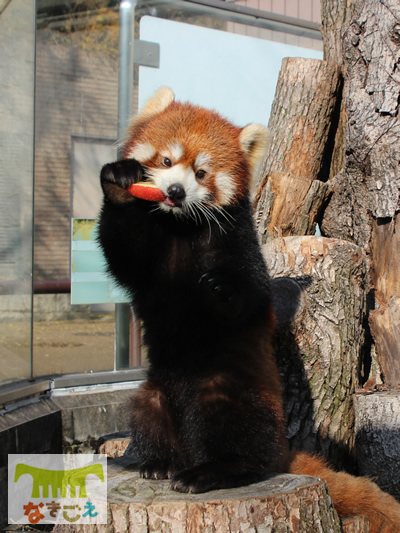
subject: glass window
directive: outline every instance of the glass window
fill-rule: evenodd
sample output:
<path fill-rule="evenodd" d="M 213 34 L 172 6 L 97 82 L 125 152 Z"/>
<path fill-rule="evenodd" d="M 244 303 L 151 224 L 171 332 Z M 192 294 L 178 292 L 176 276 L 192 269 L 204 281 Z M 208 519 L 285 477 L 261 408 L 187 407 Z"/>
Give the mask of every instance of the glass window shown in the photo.
<path fill-rule="evenodd" d="M 267 123 L 271 103 L 282 56 L 322 57 L 322 42 L 315 22 L 319 19 L 319 0 L 241 0 L 237 2 L 162 0 L 36 0 L 17 0 L 0 4 L 0 146 L 0 323 L 1 383 L 41 376 L 106 371 L 137 366 L 145 361 L 145 349 L 140 354 L 140 336 L 137 323 L 128 319 L 127 304 L 92 303 L 70 304 L 71 256 L 71 218 L 95 219 L 101 202 L 99 174 L 102 165 L 117 158 L 116 143 L 130 117 L 159 85 L 170 85 L 178 97 L 217 109 L 240 125 L 253 121 Z M 128 348 L 129 356 L 121 358 L 114 346 L 119 343 Z M 294 25 L 289 17 L 308 18 Z M 35 290 L 32 308 L 32 277 Z M 128 343 L 127 332 L 133 332 Z"/>
<path fill-rule="evenodd" d="M 35 224 L 34 279 L 41 282 L 70 280 L 71 217 L 96 218 L 101 204 L 102 193 L 99 184 L 99 175 L 102 164 L 116 159 L 116 149 L 118 110 L 118 54 L 119 16 L 116 1 L 51 2 L 39 0 L 37 19 L 35 143 Z M 33 353 L 34 375 L 42 375 L 114 369 L 114 305 L 70 305 L 70 293 L 57 294 L 35 294 L 34 302 Z"/>
<path fill-rule="evenodd" d="M 2 2 L 0 8 L 0 198 L 0 382 L 5 383 L 31 376 L 32 250 L 32 194 L 34 130 L 33 125 L 34 111 L 35 7 L 34 2 Z"/>

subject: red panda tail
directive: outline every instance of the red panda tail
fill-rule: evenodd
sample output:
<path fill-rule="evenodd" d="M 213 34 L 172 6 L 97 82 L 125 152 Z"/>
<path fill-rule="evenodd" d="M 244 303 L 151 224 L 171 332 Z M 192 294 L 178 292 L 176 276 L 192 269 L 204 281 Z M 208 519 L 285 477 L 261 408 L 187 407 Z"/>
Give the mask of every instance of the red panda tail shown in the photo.
<path fill-rule="evenodd" d="M 309 475 L 323 478 L 327 483 L 331 498 L 340 518 L 345 518 L 350 516 L 359 515 L 368 516 L 370 523 L 370 533 L 400 533 L 400 504 L 390 495 L 384 492 L 372 481 L 364 477 L 356 477 L 343 472 L 337 472 L 328 467 L 327 463 L 321 458 L 301 452 L 291 452 L 289 472 L 293 474 Z"/>

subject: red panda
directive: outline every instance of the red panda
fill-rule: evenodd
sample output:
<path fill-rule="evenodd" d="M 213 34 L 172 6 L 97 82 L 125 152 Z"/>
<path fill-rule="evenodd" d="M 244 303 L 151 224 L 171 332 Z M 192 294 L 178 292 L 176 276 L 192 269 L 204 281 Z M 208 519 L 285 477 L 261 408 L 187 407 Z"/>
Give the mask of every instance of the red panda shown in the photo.
<path fill-rule="evenodd" d="M 267 142 L 267 128 L 252 124 L 240 129 L 212 111 L 186 103 L 178 103 L 170 89 L 162 87 L 150 100 L 128 129 L 120 161 L 103 166 L 101 177 L 104 200 L 99 221 L 99 242 L 103 249 L 110 273 L 129 293 L 135 313 L 143 322 L 149 362 L 147 379 L 132 397 L 131 422 L 132 432 L 130 449 L 137 459 L 143 478 L 169 479 L 173 490 L 195 493 L 244 485 L 259 481 L 274 472 L 315 475 L 325 478 L 335 506 L 341 517 L 357 514 L 369 516 L 372 533 L 400 531 L 400 504 L 369 480 L 335 472 L 322 459 L 299 452 L 290 452 L 284 436 L 283 402 L 278 372 L 271 346 L 274 322 L 270 280 L 255 230 L 250 196 L 251 180 Z M 163 193 L 161 202 L 134 198 L 128 191 L 130 184 L 144 180 L 155 184 Z"/>

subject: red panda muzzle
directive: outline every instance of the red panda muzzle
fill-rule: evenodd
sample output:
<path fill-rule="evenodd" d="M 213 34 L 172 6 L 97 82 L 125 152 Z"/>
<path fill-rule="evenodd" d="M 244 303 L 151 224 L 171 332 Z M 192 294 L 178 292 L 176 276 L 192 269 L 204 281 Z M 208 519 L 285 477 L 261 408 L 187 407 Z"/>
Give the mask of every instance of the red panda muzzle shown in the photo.
<path fill-rule="evenodd" d="M 165 203 L 173 207 L 180 207 L 185 199 L 186 197 L 186 193 L 184 188 L 181 184 L 177 183 L 169 186 L 167 190 L 167 197 Z"/>

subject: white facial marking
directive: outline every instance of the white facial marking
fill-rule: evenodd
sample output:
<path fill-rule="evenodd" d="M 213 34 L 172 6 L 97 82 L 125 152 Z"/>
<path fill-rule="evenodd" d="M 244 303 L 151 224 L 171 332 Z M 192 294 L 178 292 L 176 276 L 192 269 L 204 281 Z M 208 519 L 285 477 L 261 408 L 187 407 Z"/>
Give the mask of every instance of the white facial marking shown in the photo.
<path fill-rule="evenodd" d="M 180 163 L 170 168 L 160 169 L 151 169 L 150 174 L 154 183 L 168 196 L 168 189 L 171 185 L 178 184 L 184 188 L 186 195 L 181 208 L 176 206 L 172 208 L 162 203 L 161 202 L 160 207 L 166 210 L 172 210 L 177 212 L 181 211 L 185 211 L 185 207 L 193 203 L 205 201 L 209 194 L 207 188 L 203 186 L 201 186 L 195 178 L 195 173 L 191 167 L 186 167 Z"/>
<path fill-rule="evenodd" d="M 184 152 L 184 148 L 183 147 L 179 142 L 175 142 L 168 147 L 174 162 L 178 161 L 182 156 Z"/>
<path fill-rule="evenodd" d="M 129 153 L 129 157 L 137 160 L 138 162 L 143 163 L 151 159 L 155 154 L 156 150 L 151 144 L 146 142 L 147 143 L 140 143 L 135 146 Z"/>
<path fill-rule="evenodd" d="M 223 206 L 229 204 L 234 196 L 236 195 L 237 189 L 236 185 L 232 177 L 227 173 L 223 172 L 219 172 L 216 174 L 215 181 L 217 186 L 219 203 Z"/>
<path fill-rule="evenodd" d="M 211 158 L 206 153 L 202 152 L 198 154 L 195 161 L 195 168 L 198 169 L 199 169 L 205 166 L 209 163 Z"/>

